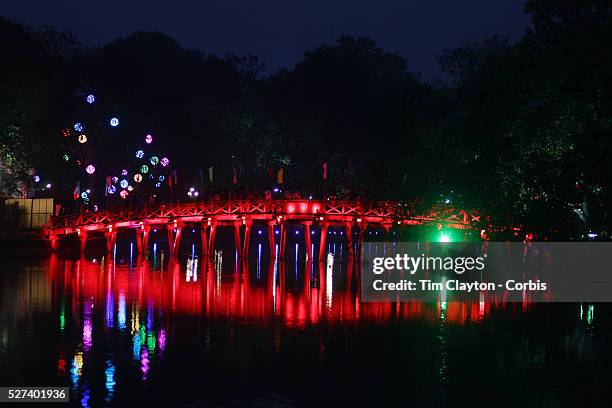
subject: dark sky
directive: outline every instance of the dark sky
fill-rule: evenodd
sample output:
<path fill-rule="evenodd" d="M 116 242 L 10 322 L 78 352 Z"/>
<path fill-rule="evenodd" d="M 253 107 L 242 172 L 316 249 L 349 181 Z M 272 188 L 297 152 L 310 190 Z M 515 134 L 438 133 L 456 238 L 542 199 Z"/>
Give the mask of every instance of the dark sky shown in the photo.
<path fill-rule="evenodd" d="M 292 67 L 301 57 L 304 51 L 345 33 L 372 37 L 386 50 L 396 52 L 407 58 L 411 72 L 421 72 L 425 79 L 437 79 L 440 74 L 436 65 L 436 57 L 445 49 L 481 39 L 486 35 L 501 34 L 516 42 L 529 24 L 529 18 L 522 12 L 524 0 L 374 0 L 367 1 L 352 0 L 172 0 L 107 0 L 103 1 L 81 0 L 7 0 L 0 5 L 0 15 L 33 25 L 49 24 L 61 28 L 70 28 L 86 45 L 100 45 L 138 30 L 161 31 L 175 38 L 181 45 L 221 54 L 229 50 L 241 56 L 252 53 L 260 57 L 271 72 L 284 67 Z"/>

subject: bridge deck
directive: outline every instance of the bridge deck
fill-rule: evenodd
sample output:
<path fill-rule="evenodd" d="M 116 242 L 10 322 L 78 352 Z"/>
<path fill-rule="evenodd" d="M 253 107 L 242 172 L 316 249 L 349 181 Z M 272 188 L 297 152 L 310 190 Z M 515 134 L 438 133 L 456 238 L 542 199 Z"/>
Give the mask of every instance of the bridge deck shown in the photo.
<path fill-rule="evenodd" d="M 355 201 L 333 200 L 233 200 L 231 201 L 212 201 L 148 207 L 139 210 L 130 209 L 103 210 L 95 212 L 56 217 L 52 217 L 49 228 L 50 235 L 58 236 L 74 234 L 81 231 L 105 231 L 111 226 L 115 228 L 138 228 L 144 225 L 177 224 L 196 224 L 200 223 L 230 225 L 236 222 L 243 223 L 256 221 L 306 222 L 315 220 L 330 225 L 344 225 L 348 222 L 362 222 L 370 226 L 411 225 L 424 225 L 442 223 L 447 227 L 461 229 L 478 229 L 483 224 L 479 212 L 469 212 L 455 208 L 436 206 L 420 213 L 412 206 L 395 202 L 385 202 L 363 203 Z"/>

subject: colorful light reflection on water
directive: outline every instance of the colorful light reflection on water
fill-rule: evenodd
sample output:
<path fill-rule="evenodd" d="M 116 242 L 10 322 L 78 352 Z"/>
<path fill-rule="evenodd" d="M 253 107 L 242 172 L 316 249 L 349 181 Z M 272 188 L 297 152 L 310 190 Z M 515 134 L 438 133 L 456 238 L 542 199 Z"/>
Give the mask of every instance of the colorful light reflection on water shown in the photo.
<path fill-rule="evenodd" d="M 305 259 L 305 250 L 296 243 L 285 262 L 263 253 L 261 243 L 255 243 L 254 258 L 242 261 L 225 248 L 206 261 L 199 259 L 194 247 L 179 258 L 166 257 L 154 243 L 148 259 L 135 258 L 132 245 L 125 248 L 125 259 L 62 259 L 54 255 L 47 259 L 16 262 L 14 270 L 3 272 L 0 363 L 6 368 L 0 378 L 3 383 L 70 385 L 72 405 L 93 406 L 139 402 L 206 401 L 254 401 L 262 393 L 305 404 L 368 405 L 380 397 L 355 391 L 350 395 L 336 388 L 356 386 L 391 390 L 400 385 L 422 393 L 413 400 L 431 406 L 477 400 L 477 391 L 490 396 L 519 385 L 531 397 L 539 395 L 549 401 L 564 401 L 572 389 L 559 374 L 560 367 L 578 367 L 580 373 L 569 375 L 567 382 L 584 389 L 608 382 L 611 374 L 603 368 L 610 363 L 611 325 L 598 305 L 545 305 L 488 303 L 477 297 L 473 302 L 450 302 L 442 296 L 439 303 L 360 303 L 357 264 L 347 259 L 348 251 L 339 244 L 329 244 L 330 254 L 322 268 Z M 550 376 L 543 389 L 523 376 L 527 372 Z M 571 401 L 601 401 L 607 394 L 596 397 L 573 396 Z M 380 398 L 387 403 L 399 401 L 391 394 Z M 171 390 L 191 386 L 183 396 Z M 472 357 L 482 349 L 490 356 Z M 325 391 L 309 392 L 315 385 Z M 511 397 L 501 405 L 517 401 Z"/>

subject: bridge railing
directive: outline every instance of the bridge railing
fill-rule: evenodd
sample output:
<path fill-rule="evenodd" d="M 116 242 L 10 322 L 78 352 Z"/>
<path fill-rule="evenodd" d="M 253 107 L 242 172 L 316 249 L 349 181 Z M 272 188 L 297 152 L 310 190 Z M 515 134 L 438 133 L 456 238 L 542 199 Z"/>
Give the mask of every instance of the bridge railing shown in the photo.
<path fill-rule="evenodd" d="M 417 223 L 427 223 L 439 221 L 467 226 L 481 223 L 481 216 L 476 212 L 469 213 L 464 210 L 441 206 L 435 206 L 423 211 L 417 212 L 414 206 L 409 204 L 389 201 L 369 202 L 370 203 L 346 200 L 230 200 L 224 201 L 213 200 L 205 202 L 184 203 L 171 205 L 148 206 L 141 209 L 124 209 L 102 210 L 95 212 L 86 212 L 72 215 L 51 217 L 51 229 L 72 228 L 95 224 L 106 224 L 164 218 L 232 216 L 246 216 L 282 214 L 335 216 L 377 219 L 381 222 L 410 221 Z"/>

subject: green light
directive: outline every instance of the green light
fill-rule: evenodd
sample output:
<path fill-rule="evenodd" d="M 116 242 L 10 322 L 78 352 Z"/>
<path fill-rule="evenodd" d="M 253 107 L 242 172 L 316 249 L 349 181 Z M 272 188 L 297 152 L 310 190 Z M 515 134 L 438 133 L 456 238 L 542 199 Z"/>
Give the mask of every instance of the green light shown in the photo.
<path fill-rule="evenodd" d="M 445 233 L 441 233 L 440 235 L 439 242 L 451 242 L 450 236 L 449 235 Z"/>
<path fill-rule="evenodd" d="M 146 174 L 147 172 L 148 174 L 149 169 L 150 168 L 146 165 L 142 165 L 140 169 L 142 173 Z"/>
<path fill-rule="evenodd" d="M 65 315 L 63 310 L 60 314 L 59 318 L 60 330 L 61 331 L 63 332 L 65 328 Z"/>
<path fill-rule="evenodd" d="M 147 334 L 147 347 L 150 352 L 154 352 L 156 343 L 155 333 L 151 332 Z"/>

